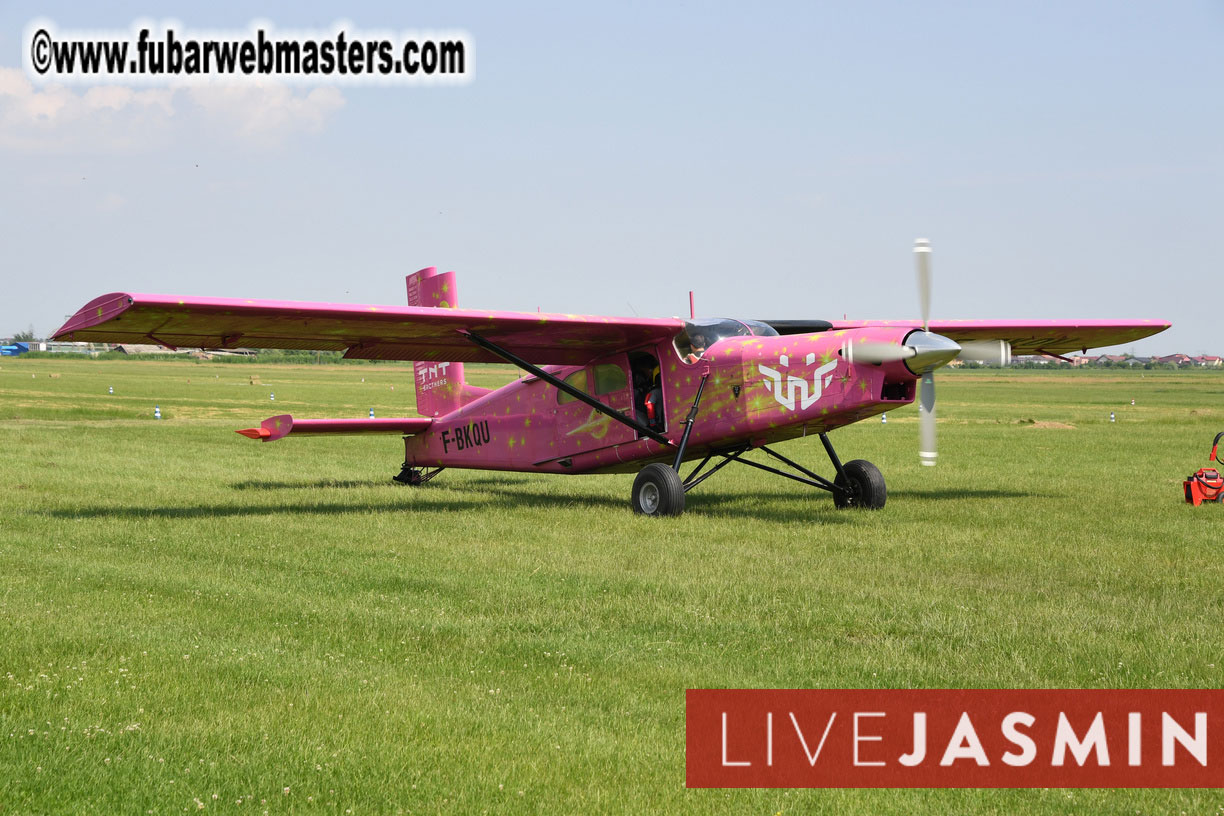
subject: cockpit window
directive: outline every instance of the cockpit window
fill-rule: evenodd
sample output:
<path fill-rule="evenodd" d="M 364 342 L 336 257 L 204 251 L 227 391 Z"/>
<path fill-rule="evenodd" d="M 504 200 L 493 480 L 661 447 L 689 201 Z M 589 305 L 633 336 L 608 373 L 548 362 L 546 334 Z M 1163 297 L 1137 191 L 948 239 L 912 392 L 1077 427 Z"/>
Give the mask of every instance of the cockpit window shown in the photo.
<path fill-rule="evenodd" d="M 747 336 L 778 336 L 778 332 L 768 325 L 759 321 L 718 318 L 704 318 L 685 321 L 685 329 L 675 337 L 675 346 L 680 358 L 686 362 L 694 362 L 703 357 L 707 349 L 715 343 L 728 337 Z"/>

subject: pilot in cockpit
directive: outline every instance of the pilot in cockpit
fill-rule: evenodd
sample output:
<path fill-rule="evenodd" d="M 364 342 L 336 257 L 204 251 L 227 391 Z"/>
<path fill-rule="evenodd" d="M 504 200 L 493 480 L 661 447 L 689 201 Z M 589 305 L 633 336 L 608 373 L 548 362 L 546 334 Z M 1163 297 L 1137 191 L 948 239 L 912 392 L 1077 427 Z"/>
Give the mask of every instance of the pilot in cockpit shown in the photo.
<path fill-rule="evenodd" d="M 690 352 L 685 358 L 685 363 L 693 363 L 700 359 L 705 353 L 708 346 L 708 340 L 701 332 L 694 332 L 690 334 Z"/>
<path fill-rule="evenodd" d="M 755 336 L 762 337 L 778 336 L 778 332 L 768 324 L 753 320 L 739 320 L 723 318 L 705 318 L 685 322 L 685 329 L 677 334 L 674 341 L 676 351 L 681 360 L 687 364 L 693 364 L 704 358 L 709 347 L 730 338 Z"/>

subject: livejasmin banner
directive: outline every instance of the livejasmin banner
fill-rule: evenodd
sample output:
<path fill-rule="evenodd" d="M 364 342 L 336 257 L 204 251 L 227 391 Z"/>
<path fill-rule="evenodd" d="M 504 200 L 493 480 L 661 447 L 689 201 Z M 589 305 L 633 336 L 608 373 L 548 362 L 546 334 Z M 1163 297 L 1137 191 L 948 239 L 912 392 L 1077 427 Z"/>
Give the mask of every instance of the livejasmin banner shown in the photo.
<path fill-rule="evenodd" d="M 1224 787 L 1224 690 L 700 690 L 690 689 L 686 701 L 686 779 L 688 787 L 829 787 L 852 788 L 897 787 L 1065 788 L 1082 787 Z"/>

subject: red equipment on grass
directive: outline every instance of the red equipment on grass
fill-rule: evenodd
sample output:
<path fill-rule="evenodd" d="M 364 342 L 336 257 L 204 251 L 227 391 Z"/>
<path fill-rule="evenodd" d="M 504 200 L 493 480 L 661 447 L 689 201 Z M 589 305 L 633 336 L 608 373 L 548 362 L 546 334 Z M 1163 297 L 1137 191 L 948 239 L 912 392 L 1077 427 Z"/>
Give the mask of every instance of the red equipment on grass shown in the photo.
<path fill-rule="evenodd" d="M 1184 488 L 1185 501 L 1197 506 L 1205 501 L 1212 502 L 1224 503 L 1224 478 L 1216 468 L 1202 468 L 1195 473 L 1189 476 L 1183 484 Z M 1217 454 L 1219 442 L 1224 436 L 1224 431 L 1215 436 L 1209 460 L 1218 461 Z"/>

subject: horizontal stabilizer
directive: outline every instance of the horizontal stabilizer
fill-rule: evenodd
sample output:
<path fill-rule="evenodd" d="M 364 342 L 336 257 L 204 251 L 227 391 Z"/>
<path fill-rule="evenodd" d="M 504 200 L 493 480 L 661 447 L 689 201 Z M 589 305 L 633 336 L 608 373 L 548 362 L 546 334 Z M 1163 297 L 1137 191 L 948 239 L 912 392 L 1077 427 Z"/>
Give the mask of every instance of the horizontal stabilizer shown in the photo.
<path fill-rule="evenodd" d="M 264 420 L 259 428 L 237 430 L 237 433 L 256 440 L 275 441 L 289 435 L 321 435 L 392 434 L 411 435 L 422 432 L 432 424 L 433 419 L 412 417 L 404 418 L 304 419 L 295 420 L 291 415 L 278 415 Z"/>

